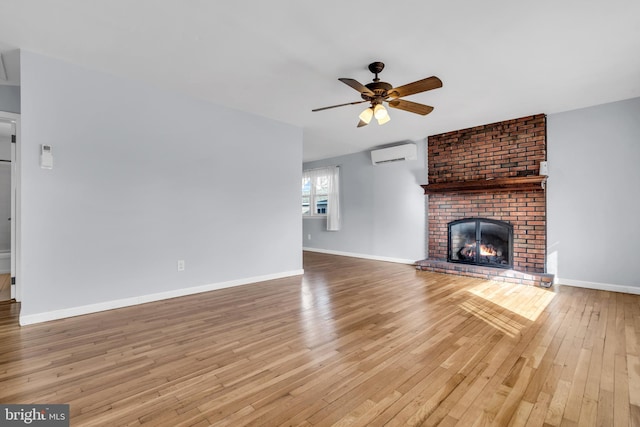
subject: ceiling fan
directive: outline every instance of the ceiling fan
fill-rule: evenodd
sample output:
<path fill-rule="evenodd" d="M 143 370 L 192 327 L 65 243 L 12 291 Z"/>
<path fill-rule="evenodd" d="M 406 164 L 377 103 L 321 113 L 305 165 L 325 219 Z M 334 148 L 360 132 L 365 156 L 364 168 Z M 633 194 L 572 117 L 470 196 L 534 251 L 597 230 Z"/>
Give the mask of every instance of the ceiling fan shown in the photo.
<path fill-rule="evenodd" d="M 374 62 L 369 64 L 368 68 L 375 76 L 372 82 L 364 85 L 353 79 L 347 78 L 339 78 L 340 81 L 360 92 L 363 101 L 358 101 L 325 107 L 312 110 L 314 112 L 343 106 L 352 105 L 369 102 L 370 106 L 359 115 L 360 120 L 357 127 L 363 127 L 370 123 L 371 119 L 375 117 L 380 125 L 387 123 L 390 119 L 388 113 L 383 104 L 385 101 L 390 107 L 422 115 L 430 114 L 434 107 L 405 100 L 400 98 L 438 88 L 442 87 L 442 81 L 437 77 L 433 76 L 427 78 L 394 88 L 392 85 L 386 82 L 380 81 L 378 75 L 384 68 L 384 63 L 380 62 Z"/>

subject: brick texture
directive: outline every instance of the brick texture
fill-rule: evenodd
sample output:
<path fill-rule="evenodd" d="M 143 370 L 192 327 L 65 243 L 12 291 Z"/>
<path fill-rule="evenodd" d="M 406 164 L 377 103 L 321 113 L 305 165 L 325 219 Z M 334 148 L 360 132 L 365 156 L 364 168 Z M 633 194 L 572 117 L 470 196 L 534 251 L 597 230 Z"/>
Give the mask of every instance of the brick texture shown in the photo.
<path fill-rule="evenodd" d="M 546 160 L 546 118 L 543 114 L 535 115 L 428 137 L 428 168 L 429 184 L 438 183 L 534 175 L 539 174 L 539 162 Z M 545 273 L 546 235 L 546 193 L 541 191 L 490 192 L 482 193 L 450 193 L 429 195 L 428 221 L 429 225 L 429 260 L 447 260 L 447 223 L 458 219 L 480 217 L 509 222 L 514 228 L 513 262 L 515 271 Z"/>

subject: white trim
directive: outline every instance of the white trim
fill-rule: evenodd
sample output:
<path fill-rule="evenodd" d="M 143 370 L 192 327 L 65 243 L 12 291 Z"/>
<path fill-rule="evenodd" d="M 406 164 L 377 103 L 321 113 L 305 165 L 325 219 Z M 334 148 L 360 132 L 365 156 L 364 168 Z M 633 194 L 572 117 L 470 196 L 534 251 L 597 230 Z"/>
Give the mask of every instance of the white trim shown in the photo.
<path fill-rule="evenodd" d="M 608 284 L 604 283 L 593 282 L 589 282 L 571 279 L 565 279 L 556 277 L 553 284 L 564 286 L 569 286 L 585 288 L 599 290 L 632 294 L 636 294 L 640 295 L 640 287 L 623 285 Z"/>
<path fill-rule="evenodd" d="M 397 258 L 389 257 L 372 255 L 338 251 L 317 248 L 303 247 L 303 251 L 315 252 L 335 255 L 367 259 L 380 261 L 397 263 L 404 264 L 414 264 L 416 260 L 412 260 Z"/>
<path fill-rule="evenodd" d="M 104 311 L 131 306 L 189 295 L 212 291 L 237 286 L 300 275 L 304 275 L 304 269 L 290 271 L 222 282 L 158 293 L 103 302 L 82 306 L 75 307 L 29 315 L 20 315 L 19 322 L 21 326 L 44 322 L 59 319 Z"/>

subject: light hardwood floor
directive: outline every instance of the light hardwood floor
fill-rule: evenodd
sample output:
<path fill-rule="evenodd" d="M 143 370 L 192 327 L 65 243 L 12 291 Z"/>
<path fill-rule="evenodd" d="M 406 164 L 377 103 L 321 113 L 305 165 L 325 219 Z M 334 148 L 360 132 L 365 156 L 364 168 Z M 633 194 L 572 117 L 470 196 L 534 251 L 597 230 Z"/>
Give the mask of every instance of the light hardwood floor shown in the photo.
<path fill-rule="evenodd" d="M 0 302 L 10 300 L 11 298 L 11 274 L 0 274 Z"/>
<path fill-rule="evenodd" d="M 98 425 L 205 426 L 212 425 L 389 426 L 412 425 L 469 426 L 615 426 L 640 425 L 640 296 L 566 287 L 556 291 L 417 271 L 410 266 L 305 252 L 305 277 L 293 277 L 25 327 L 17 326 L 18 304 L 0 304 L 0 403 L 69 403 L 73 426 Z"/>

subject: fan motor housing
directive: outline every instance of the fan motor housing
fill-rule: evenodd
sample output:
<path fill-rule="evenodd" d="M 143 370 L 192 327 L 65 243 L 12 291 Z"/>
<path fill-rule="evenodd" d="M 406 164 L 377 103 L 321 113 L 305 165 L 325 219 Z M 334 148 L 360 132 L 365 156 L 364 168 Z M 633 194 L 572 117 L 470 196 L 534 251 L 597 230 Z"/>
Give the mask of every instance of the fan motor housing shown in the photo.
<path fill-rule="evenodd" d="M 394 87 L 386 82 L 372 82 L 365 85 L 371 91 L 377 96 L 373 97 L 365 94 L 361 94 L 361 97 L 366 100 L 371 100 L 379 97 L 386 98 L 386 93 Z"/>

